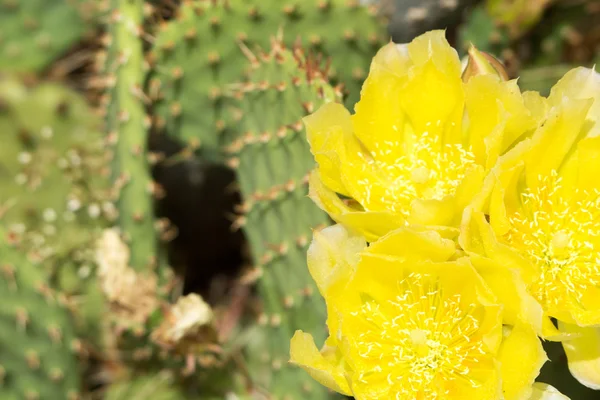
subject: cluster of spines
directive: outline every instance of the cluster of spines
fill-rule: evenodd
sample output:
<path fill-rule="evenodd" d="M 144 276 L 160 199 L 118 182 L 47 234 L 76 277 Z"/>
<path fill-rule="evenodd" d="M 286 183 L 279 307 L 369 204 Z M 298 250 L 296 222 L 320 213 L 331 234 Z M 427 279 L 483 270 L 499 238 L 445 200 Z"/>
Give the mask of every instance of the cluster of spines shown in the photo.
<path fill-rule="evenodd" d="M 270 3 L 254 1 L 197 1 L 185 2 L 174 20 L 163 25 L 157 36 L 151 57 L 155 70 L 149 85 L 149 95 L 156 103 L 155 127 L 185 143 L 192 149 L 210 157 L 223 158 L 221 146 L 230 142 L 236 134 L 235 122 L 227 110 L 230 103 L 225 93 L 227 84 L 243 81 L 246 70 L 239 47 L 242 43 L 250 48 L 268 46 L 269 38 L 283 28 L 288 46 L 298 42 L 333 59 L 327 77 L 345 84 L 349 103 L 356 101 L 363 80 L 366 76 L 369 59 L 386 40 L 385 25 L 379 20 L 373 7 L 366 7 L 354 0 L 310 0 L 306 2 L 290 1 Z M 335 23 L 338 18 L 344 23 Z"/>
<path fill-rule="evenodd" d="M 40 268 L 28 260 L 21 250 L 16 248 L 17 242 L 13 236 L 0 231 L 0 245 L 2 257 L 0 268 L 0 291 L 2 295 L 2 304 L 0 308 L 0 394 L 1 398 L 35 400 L 65 399 L 74 400 L 79 399 L 81 389 L 79 371 L 78 354 L 82 354 L 82 342 L 75 337 L 70 306 L 68 300 L 50 288 L 46 276 Z"/>
<path fill-rule="evenodd" d="M 326 84 L 326 72 L 319 68 L 319 59 L 309 57 L 297 48 L 289 51 L 279 39 L 273 41 L 270 53 L 246 51 L 251 69 L 249 80 L 232 86 L 226 94 L 233 99 L 231 111 L 236 116 L 239 135 L 226 148 L 229 165 L 236 170 L 243 198 L 234 226 L 243 229 L 249 240 L 254 264 L 244 277 L 245 282 L 256 282 L 264 307 L 257 317 L 257 323 L 264 333 L 263 339 L 249 345 L 247 349 L 248 361 L 256 383 L 276 398 L 291 398 L 295 397 L 328 398 L 328 392 L 315 384 L 301 371 L 286 364 L 289 354 L 289 338 L 296 329 L 304 329 L 325 335 L 324 306 L 311 282 L 306 264 L 306 253 L 312 229 L 317 229 L 328 223 L 327 216 L 307 198 L 307 175 L 314 165 L 301 119 L 325 102 L 339 99 L 339 91 Z"/>

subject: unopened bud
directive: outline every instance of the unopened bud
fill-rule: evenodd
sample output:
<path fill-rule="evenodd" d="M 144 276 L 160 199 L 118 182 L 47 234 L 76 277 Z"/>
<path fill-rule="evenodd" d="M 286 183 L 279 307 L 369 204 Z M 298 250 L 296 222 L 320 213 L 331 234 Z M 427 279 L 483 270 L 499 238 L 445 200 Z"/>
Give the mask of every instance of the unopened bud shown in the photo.
<path fill-rule="evenodd" d="M 467 65 L 462 75 L 462 80 L 466 83 L 473 76 L 489 74 L 498 76 L 501 80 L 506 81 L 510 79 L 504 65 L 497 59 L 493 56 L 485 52 L 480 51 L 472 44 L 468 51 Z"/>

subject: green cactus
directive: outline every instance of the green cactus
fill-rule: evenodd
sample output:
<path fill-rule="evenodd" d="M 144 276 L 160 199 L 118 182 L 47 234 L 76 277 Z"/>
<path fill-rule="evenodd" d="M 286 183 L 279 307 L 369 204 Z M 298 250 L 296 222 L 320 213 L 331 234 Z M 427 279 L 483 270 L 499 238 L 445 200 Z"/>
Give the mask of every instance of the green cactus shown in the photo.
<path fill-rule="evenodd" d="M 83 37 L 90 27 L 90 22 L 95 14 L 95 2 L 87 0 L 0 0 L 0 24 L 2 28 L 0 32 L 0 71 L 21 72 L 37 72 L 41 70 L 67 50 L 71 46 Z"/>
<path fill-rule="evenodd" d="M 157 250 L 156 236 L 154 228 L 152 192 L 154 188 L 147 159 L 147 144 L 149 121 L 145 111 L 143 88 L 146 72 L 144 57 L 142 35 L 143 12 L 144 0 L 112 0 L 109 31 L 110 35 L 105 72 L 109 83 L 109 91 L 105 101 L 109 136 L 113 137 L 115 142 L 115 154 L 113 176 L 118 194 L 119 224 L 131 251 L 130 264 L 138 271 L 156 264 Z"/>
<path fill-rule="evenodd" d="M 81 389 L 78 362 L 76 355 L 79 343 L 75 337 L 69 314 L 65 306 L 61 304 L 60 296 L 52 292 L 48 285 L 47 277 L 39 266 L 32 264 L 23 253 L 11 244 L 14 238 L 0 231 L 0 291 L 2 298 L 0 309 L 0 398 L 8 400 L 36 400 L 77 399 Z"/>
<path fill-rule="evenodd" d="M 328 218 L 307 196 L 306 178 L 314 163 L 304 131 L 301 118 L 324 103 L 336 99 L 336 93 L 326 82 L 317 62 L 298 51 L 285 50 L 282 43 L 275 41 L 269 54 L 249 55 L 252 68 L 249 81 L 232 87 L 238 107 L 235 111 L 239 135 L 227 148 L 230 154 L 229 165 L 236 170 L 244 202 L 236 224 L 244 229 L 249 241 L 255 267 L 251 274 L 257 274 L 259 291 L 264 303 L 264 309 L 257 322 L 262 332 L 256 334 L 256 340 L 247 347 L 249 370 L 259 388 L 263 388 L 276 398 L 329 398 L 328 391 L 310 379 L 303 371 L 288 364 L 290 339 L 296 329 L 307 330 L 323 341 L 326 333 L 324 303 L 313 285 L 306 263 L 306 251 L 312 235 L 311 229 L 328 223 Z"/>
<path fill-rule="evenodd" d="M 113 383 L 108 389 L 105 398 L 107 400 L 142 400 L 146 399 L 161 400 L 183 400 L 188 398 L 174 385 L 174 380 L 167 370 L 161 373 L 134 378 L 130 377 L 121 381 Z"/>
<path fill-rule="evenodd" d="M 59 85 L 45 84 L 29 89 L 16 79 L 0 78 L 0 130 L 3 139 L 0 148 L 0 216 L 4 225 L 9 231 L 22 237 L 24 247 L 31 258 L 41 261 L 56 273 L 58 269 L 76 274 L 75 270 L 65 266 L 75 263 L 85 268 L 75 280 L 86 274 L 86 262 L 92 256 L 86 251 L 104 217 L 112 215 L 112 206 L 107 200 L 108 181 L 106 177 L 103 141 L 99 128 L 99 121 L 79 95 Z"/>
<path fill-rule="evenodd" d="M 223 97 L 225 85 L 242 80 L 246 67 L 239 48 L 241 43 L 251 49 L 268 46 L 270 37 L 283 28 L 288 46 L 298 42 L 331 58 L 329 78 L 344 84 L 349 95 L 347 100 L 351 107 L 358 98 L 360 89 L 369 67 L 370 59 L 387 38 L 385 24 L 371 11 L 354 0 L 265 0 L 257 1 L 233 0 L 223 1 L 196 0 L 184 3 L 176 19 L 164 25 L 157 35 L 151 58 L 155 64 L 155 72 L 149 86 L 150 97 L 158 100 L 155 107 L 157 128 L 195 148 L 199 146 L 205 158 L 221 159 L 219 152 L 221 145 L 230 141 L 235 130 L 225 111 L 227 99 Z"/>

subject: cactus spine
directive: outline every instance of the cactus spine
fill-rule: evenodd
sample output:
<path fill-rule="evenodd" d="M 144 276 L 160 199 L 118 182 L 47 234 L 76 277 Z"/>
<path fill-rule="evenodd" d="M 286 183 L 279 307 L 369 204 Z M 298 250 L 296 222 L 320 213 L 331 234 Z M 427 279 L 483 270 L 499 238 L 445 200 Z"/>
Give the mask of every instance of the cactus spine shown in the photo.
<path fill-rule="evenodd" d="M 258 288 L 264 303 L 264 310 L 257 320 L 263 331 L 258 341 L 249 345 L 247 350 L 250 371 L 257 385 L 267 391 L 275 398 L 304 398 L 319 399 L 330 398 L 327 390 L 314 384 L 303 371 L 287 365 L 289 354 L 289 340 L 295 329 L 305 329 L 325 339 L 325 306 L 312 284 L 306 263 L 306 251 L 313 229 L 328 222 L 326 215 L 314 205 L 307 195 L 306 177 L 313 164 L 311 153 L 305 136 L 301 118 L 325 102 L 336 99 L 334 90 L 327 84 L 316 60 L 308 58 L 299 50 L 286 50 L 281 42 L 275 41 L 270 52 L 256 55 L 247 54 L 251 60 L 252 70 L 249 81 L 234 86 L 236 105 L 235 113 L 240 136 L 227 147 L 230 154 L 229 163 L 237 172 L 244 202 L 235 225 L 243 228 L 249 240 L 255 266 L 248 274 L 258 277 Z"/>
<path fill-rule="evenodd" d="M 153 185 L 147 160 L 147 136 L 149 121 L 146 115 L 144 103 L 143 86 L 147 69 L 144 60 L 142 33 L 143 12 L 144 0 L 112 0 L 112 11 L 110 15 L 110 30 L 107 71 L 110 94 L 107 98 L 107 115 L 109 134 L 115 141 L 115 158 L 114 162 L 115 188 L 118 192 L 119 223 L 126 241 L 131 247 L 131 264 L 137 271 L 156 263 L 156 237 L 153 222 L 153 212 L 152 193 Z"/>

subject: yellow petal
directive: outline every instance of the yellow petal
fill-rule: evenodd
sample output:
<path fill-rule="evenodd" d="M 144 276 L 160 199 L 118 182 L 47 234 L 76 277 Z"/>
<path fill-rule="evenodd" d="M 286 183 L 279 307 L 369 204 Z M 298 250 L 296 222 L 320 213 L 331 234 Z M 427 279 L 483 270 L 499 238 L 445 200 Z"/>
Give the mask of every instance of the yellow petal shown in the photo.
<path fill-rule="evenodd" d="M 573 302 L 575 303 L 571 309 L 571 314 L 576 324 L 580 326 L 585 326 L 600 325 L 600 287 L 592 286 L 581 291 L 581 297 L 578 302 Z"/>
<path fill-rule="evenodd" d="M 536 275 L 536 271 L 532 264 L 508 247 L 498 242 L 492 230 L 483 213 L 467 208 L 465 212 L 463 221 L 461 225 L 461 234 L 459 238 L 459 243 L 468 254 L 474 267 L 504 307 L 504 322 L 512 325 L 520 323 L 527 325 L 539 335 L 543 334 L 543 320 L 544 316 L 542 307 L 539 303 L 527 290 L 527 283 L 531 282 Z"/>
<path fill-rule="evenodd" d="M 307 136 L 311 149 L 316 161 L 319 165 L 319 173 L 326 186 L 335 191 L 342 194 L 347 194 L 347 190 L 342 184 L 340 176 L 340 162 L 337 152 L 342 143 L 352 137 L 352 126 L 349 112 L 345 109 L 343 105 L 336 103 L 327 103 L 322 106 L 314 113 L 304 118 L 303 120 L 306 127 Z"/>
<path fill-rule="evenodd" d="M 531 397 L 527 400 L 570 400 L 568 397 L 562 394 L 555 388 L 545 383 L 535 382 L 532 386 L 532 392 Z"/>
<path fill-rule="evenodd" d="M 334 225 L 314 232 L 312 242 L 308 249 L 307 256 L 307 261 L 309 270 L 319 290 L 324 297 L 327 297 L 327 292 L 332 286 L 337 284 L 342 285 L 349 280 L 359 260 L 359 254 L 366 246 L 366 242 L 363 237 L 351 234 L 341 225 Z"/>
<path fill-rule="evenodd" d="M 527 326 L 518 324 L 512 327 L 509 334 L 505 337 L 501 345 L 498 358 L 501 363 L 501 372 L 504 396 L 505 400 L 525 400 L 529 399 L 532 393 L 532 385 L 540 370 L 543 365 L 548 359 L 543 349 L 541 342 L 533 330 Z"/>
<path fill-rule="evenodd" d="M 526 285 L 537 279 L 538 273 L 536 266 L 524 258 L 511 248 L 501 243 L 499 243 L 485 216 L 482 212 L 473 211 L 469 219 L 466 219 L 464 225 L 461 229 L 468 230 L 470 234 L 463 236 L 472 238 L 470 243 L 465 240 L 460 241 L 461 246 L 468 252 L 475 252 L 481 255 L 494 260 L 498 264 L 510 269 L 517 270 Z"/>
<path fill-rule="evenodd" d="M 565 332 L 561 332 L 554 324 L 549 316 L 545 314 L 542 324 L 542 334 L 541 336 L 544 340 L 556 342 L 560 342 L 571 339 L 578 334 L 576 334 Z"/>
<path fill-rule="evenodd" d="M 466 172 L 462 181 L 458 186 L 454 197 L 457 209 L 457 215 L 459 218 L 461 213 L 468 204 L 472 202 L 475 197 L 484 191 L 483 185 L 485 178 L 485 172 L 483 167 L 479 165 L 472 165 Z"/>
<path fill-rule="evenodd" d="M 548 102 L 546 98 L 541 96 L 538 92 L 531 91 L 527 91 L 522 94 L 525 105 L 526 106 L 535 122 L 535 125 L 538 126 L 545 120 L 549 107 Z"/>
<path fill-rule="evenodd" d="M 437 232 L 431 231 L 420 232 L 410 228 L 401 228 L 392 232 L 373 243 L 362 254 L 366 256 L 373 255 L 394 257 L 398 259 L 398 262 L 415 261 L 447 261 L 456 251 L 456 246 L 453 241 L 442 238 Z"/>
<path fill-rule="evenodd" d="M 486 250 L 479 233 L 477 224 L 473 220 L 473 215 L 482 212 L 471 207 L 467 207 L 464 212 L 462 222 L 461 220 L 460 232 L 458 242 L 461 248 L 467 252 L 470 252 L 482 255 L 486 255 Z"/>
<path fill-rule="evenodd" d="M 352 208 L 344 203 L 337 194 L 325 186 L 317 172 L 313 171 L 309 177 L 309 197 L 322 209 L 329 214 L 332 219 L 338 223 L 343 224 L 356 233 L 363 236 L 369 241 L 373 241 L 393 230 L 403 226 L 407 223 L 401 215 L 383 211 L 381 212 L 367 212 Z"/>
<path fill-rule="evenodd" d="M 540 184 L 539 176 L 549 176 L 553 170 L 558 171 L 575 144 L 578 137 L 586 133 L 585 117 L 592 103 L 592 100 L 575 100 L 563 99 L 561 105 L 554 108 L 545 124 L 535 133 L 532 139 L 532 147 L 526 157 L 526 183 L 531 189 Z"/>
<path fill-rule="evenodd" d="M 419 135 L 424 132 L 434 135 L 442 135 L 442 143 L 459 143 L 461 139 L 462 118 L 464 101 L 461 76 L 461 66 L 459 58 L 455 50 L 450 46 L 445 37 L 445 32 L 441 30 L 435 30 L 426 33 L 416 38 L 407 46 L 410 57 L 414 64 L 409 73 L 409 79 L 402 91 L 402 106 L 408 117 L 415 133 Z"/>
<path fill-rule="evenodd" d="M 583 140 L 579 142 L 577 154 L 578 166 L 578 188 L 586 190 L 596 190 L 600 189 L 600 136 L 583 139 Z"/>
<path fill-rule="evenodd" d="M 500 113 L 502 116 L 491 132 L 487 136 L 483 138 L 483 141 L 485 152 L 480 158 L 482 163 L 487 170 L 491 169 L 496 163 L 503 150 L 502 141 L 503 143 L 506 130 L 507 120 L 509 116 L 503 109 Z"/>
<path fill-rule="evenodd" d="M 393 162 L 398 155 L 400 149 L 404 127 L 404 117 L 400 105 L 400 91 L 410 64 L 410 60 L 405 52 L 401 52 L 394 43 L 390 43 L 382 48 L 377 54 L 373 60 L 369 74 L 361 90 L 361 98 L 355 107 L 355 115 L 351 116 L 356 134 L 364 145 L 380 160 Z"/>
<path fill-rule="evenodd" d="M 298 330 L 291 339 L 290 362 L 299 366 L 305 370 L 315 380 L 325 386 L 335 391 L 345 395 L 350 395 L 352 394 L 345 378 L 345 372 L 343 366 L 325 358 L 318 350 L 311 335 Z"/>
<path fill-rule="evenodd" d="M 396 44 L 390 42 L 389 44 L 382 47 L 377 53 L 373 59 L 370 68 L 370 73 L 373 72 L 386 71 L 395 75 L 398 77 L 402 77 L 406 75 L 409 69 L 413 64 L 408 51 L 408 45 L 404 44 Z"/>
<path fill-rule="evenodd" d="M 517 190 L 524 164 L 523 159 L 530 147 L 531 142 L 528 138 L 519 143 L 509 151 L 498 158 L 496 165 L 489 172 L 483 181 L 481 192 L 474 197 L 469 206 L 477 211 L 482 211 L 490 215 L 490 221 L 495 233 L 499 235 L 503 235 L 510 228 L 510 224 L 507 218 L 507 210 L 513 211 L 520 208 L 521 204 L 520 192 Z"/>
<path fill-rule="evenodd" d="M 460 233 L 459 228 L 444 226 L 435 226 L 427 225 L 411 224 L 410 227 L 415 230 L 420 232 L 427 231 L 433 231 L 439 234 L 444 239 L 456 240 Z"/>
<path fill-rule="evenodd" d="M 556 84 L 552 89 L 548 100 L 551 105 L 556 105 L 560 103 L 564 97 L 575 99 L 593 99 L 594 101 L 587 114 L 587 118 L 594 122 L 589 135 L 594 136 L 600 134 L 600 74 L 592 69 L 582 67 L 578 67 L 571 70 L 564 75 Z"/>
<path fill-rule="evenodd" d="M 497 400 L 501 398 L 502 392 L 501 380 L 499 379 L 500 371 L 498 366 L 496 370 L 479 373 L 476 371 L 471 371 L 469 378 L 475 378 L 480 384 L 480 386 L 464 385 L 456 385 L 455 390 L 452 391 L 450 399 L 460 400 L 464 399 L 491 400 Z M 477 375 L 483 375 L 480 377 Z"/>
<path fill-rule="evenodd" d="M 567 356 L 569 368 L 572 375 L 582 384 L 595 390 L 600 390 L 600 328 L 596 327 L 580 327 L 576 325 L 564 323 L 559 320 L 559 329 L 564 332 L 580 335 L 568 341 L 563 341 L 563 347 Z"/>
<path fill-rule="evenodd" d="M 528 293 L 522 278 L 517 270 L 508 268 L 494 260 L 473 254 L 470 257 L 473 264 L 477 271 L 482 277 L 504 307 L 503 319 L 506 324 L 520 324 L 529 325 L 537 334 L 542 335 L 543 312 L 542 307 L 536 299 Z"/>
<path fill-rule="evenodd" d="M 346 212 L 354 211 L 342 201 L 336 193 L 326 186 L 322 180 L 322 177 L 318 170 L 313 170 L 309 176 L 309 196 L 320 208 L 326 212 L 336 221 L 336 217 Z"/>
<path fill-rule="evenodd" d="M 340 215 L 336 220 L 340 223 L 344 224 L 357 233 L 365 237 L 367 241 L 371 242 L 375 241 L 386 234 L 407 224 L 402 216 L 388 212 L 360 212 L 350 212 Z"/>
<path fill-rule="evenodd" d="M 350 197 L 358 202 L 367 210 L 377 211 L 390 210 L 395 200 L 394 198 L 389 196 L 389 187 L 391 183 L 390 176 L 371 160 L 373 159 L 369 152 L 365 149 L 364 145 L 356 140 L 345 140 L 342 145 L 338 148 L 338 153 L 343 170 L 341 177 L 343 183 L 348 192 Z"/>
<path fill-rule="evenodd" d="M 457 208 L 453 198 L 447 197 L 442 200 L 430 199 L 432 200 L 414 199 L 411 204 L 411 211 L 407 221 L 412 224 L 427 225 L 451 226 L 458 216 L 456 212 Z"/>
<path fill-rule="evenodd" d="M 456 76 L 460 77 L 462 68 L 457 52 L 450 46 L 445 37 L 445 31 L 441 30 L 432 30 L 414 39 L 408 46 L 408 50 L 411 59 L 415 65 L 420 66 L 425 64 L 431 60 L 438 70 L 449 76 Z"/>
<path fill-rule="evenodd" d="M 486 165 L 486 159 L 488 154 L 500 155 L 524 133 L 535 128 L 536 124 L 525 104 L 515 80 L 506 82 L 493 75 L 481 75 L 471 78 L 465 86 L 465 99 L 467 112 L 469 116 L 469 139 L 478 164 Z M 485 141 L 495 130 L 498 138 L 492 147 L 490 142 L 485 146 Z M 495 161 L 494 156 L 487 166 L 491 167 Z M 501 131 L 497 132 L 499 126 L 503 127 Z"/>
<path fill-rule="evenodd" d="M 493 172 L 496 178 L 496 184 L 493 189 L 490 197 L 489 208 L 490 221 L 493 231 L 500 236 L 506 234 L 512 226 L 508 218 L 507 213 L 513 213 L 522 209 L 522 202 L 519 187 L 520 180 L 524 169 L 524 164 L 522 163 L 511 168 L 505 167 Z"/>
<path fill-rule="evenodd" d="M 489 205 L 489 201 L 490 195 L 496 185 L 497 181 L 497 168 L 494 168 L 486 174 L 480 186 L 479 192 L 471 198 L 470 202 L 464 206 L 463 213 L 461 219 L 464 219 L 464 211 L 468 208 L 477 211 L 482 211 L 488 213 Z"/>
<path fill-rule="evenodd" d="M 422 66 L 413 68 L 409 79 L 402 91 L 402 107 L 415 133 L 419 134 L 426 132 L 433 136 L 441 136 L 444 143 L 459 143 L 462 124 L 463 105 L 464 97 L 460 75 L 448 75 L 437 68 L 433 59 Z"/>

